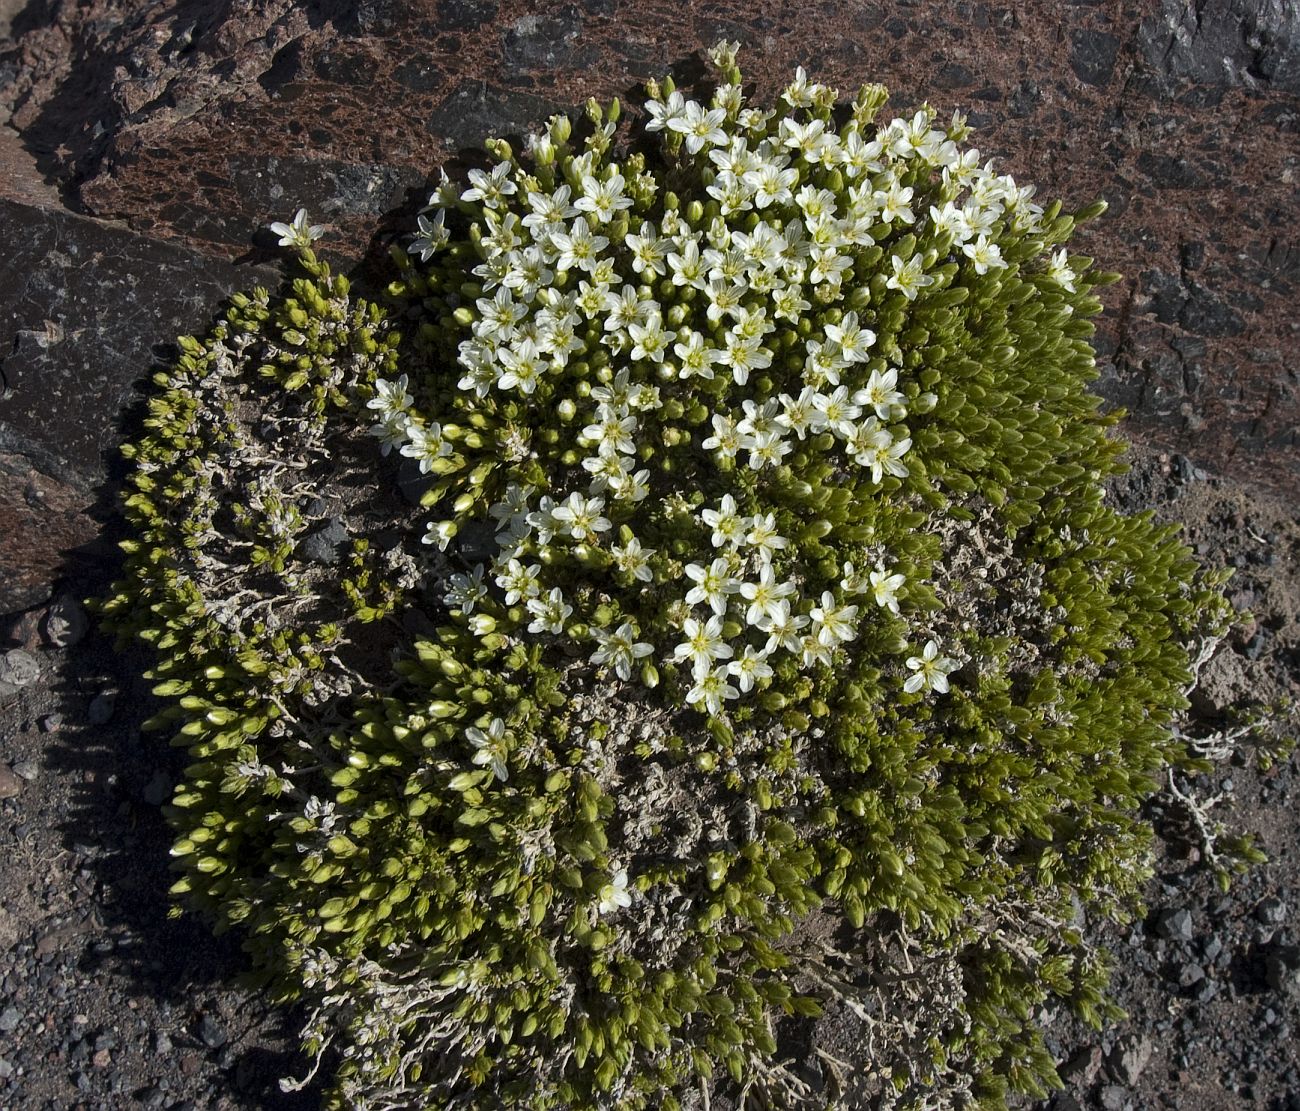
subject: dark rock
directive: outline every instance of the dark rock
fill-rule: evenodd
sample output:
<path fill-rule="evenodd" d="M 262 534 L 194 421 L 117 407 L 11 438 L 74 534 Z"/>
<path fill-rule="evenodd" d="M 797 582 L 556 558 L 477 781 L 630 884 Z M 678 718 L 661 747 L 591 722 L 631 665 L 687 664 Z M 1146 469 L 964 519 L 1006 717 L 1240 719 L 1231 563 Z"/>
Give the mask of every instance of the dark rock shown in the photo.
<path fill-rule="evenodd" d="M 1274 926 L 1282 925 L 1286 921 L 1288 908 L 1284 901 L 1276 897 L 1271 897 L 1264 900 L 1257 905 L 1254 912 L 1256 919 L 1263 924 Z"/>
<path fill-rule="evenodd" d="M 1107 1067 L 1110 1074 L 1117 1082 L 1130 1087 L 1135 1084 L 1149 1063 L 1153 1052 L 1153 1042 L 1145 1035 L 1133 1034 L 1122 1038 L 1115 1046 L 1107 1057 Z"/>
<path fill-rule="evenodd" d="M 1193 940 L 1193 920 L 1190 912 L 1184 908 L 1161 910 L 1157 917 L 1156 927 L 1158 934 L 1166 939 L 1184 943 Z"/>
<path fill-rule="evenodd" d="M 437 13 L 439 24 L 443 29 L 462 30 L 473 30 L 494 19 L 498 10 L 497 0 L 438 0 Z"/>
<path fill-rule="evenodd" d="M 1245 331 L 1245 322 L 1239 314 L 1211 291 L 1195 282 L 1190 282 L 1188 286 L 1189 296 L 1179 313 L 1178 322 L 1190 331 L 1198 335 L 1212 337 L 1238 336 Z"/>
<path fill-rule="evenodd" d="M 543 121 L 556 111 L 554 106 L 530 94 L 493 88 L 483 81 L 467 81 L 457 86 L 429 118 L 427 126 L 430 133 L 460 148 L 479 146 L 485 138 L 493 135 L 522 134 L 530 130 L 537 121 Z"/>
<path fill-rule="evenodd" d="M 39 210 L 0 199 L 0 302 L 14 306 L 14 325 L 50 336 L 48 342 L 26 344 L 3 359 L 3 372 L 10 391 L 0 402 L 0 452 L 25 456 L 36 501 L 45 502 L 18 531 L 31 539 L 52 528 L 63 547 L 76 547 L 99 530 L 92 523 L 79 530 L 50 519 L 88 506 L 92 500 L 67 482 L 91 485 L 105 478 L 106 448 L 116 441 L 119 415 L 134 398 L 140 376 L 155 360 L 152 347 L 178 334 L 200 330 L 220 302 L 234 287 L 277 283 L 275 275 L 197 257 L 189 250 L 62 210 Z M 0 494 L 0 537 L 10 530 L 4 495 Z M 40 483 L 42 475 L 52 476 L 53 485 Z M 14 479 L 0 480 L 0 491 Z M 0 539 L 0 556 L 8 553 Z"/>
<path fill-rule="evenodd" d="M 1274 946 L 1267 954 L 1265 960 L 1265 970 L 1266 982 L 1272 990 L 1296 997 L 1300 995 L 1300 946 Z"/>
<path fill-rule="evenodd" d="M 142 791 L 142 798 L 149 805 L 157 807 L 162 805 L 170 798 L 172 786 L 171 778 L 163 769 L 156 769 Z"/>
<path fill-rule="evenodd" d="M 416 460 L 404 456 L 398 466 L 397 481 L 400 492 L 411 505 L 418 506 L 424 493 L 431 489 L 436 480 L 433 475 L 422 473 Z"/>
<path fill-rule="evenodd" d="M 530 14 L 517 19 L 503 37 L 503 59 L 508 66 L 524 70 L 556 67 L 564 64 L 572 56 L 583 27 L 582 14 L 573 5 L 567 5 L 546 15 Z"/>
<path fill-rule="evenodd" d="M 38 762 L 30 759 L 17 761 L 13 765 L 13 772 L 21 779 L 29 783 L 37 781 L 40 777 L 41 770 Z"/>
<path fill-rule="evenodd" d="M 430 64 L 423 57 L 414 57 L 399 65 L 393 72 L 393 77 L 398 83 L 415 92 L 433 92 L 441 88 L 444 78 L 442 71 Z"/>
<path fill-rule="evenodd" d="M 113 694 L 106 693 L 95 696 L 91 701 L 87 709 L 87 723 L 93 726 L 100 726 L 106 724 L 112 719 L 115 708 L 115 698 Z"/>
<path fill-rule="evenodd" d="M 309 534 L 301 544 L 298 551 L 301 557 L 317 564 L 332 565 L 339 562 L 343 546 L 348 542 L 349 534 L 341 518 L 333 516 L 327 524 Z"/>
<path fill-rule="evenodd" d="M 1194 986 L 1205 979 L 1206 973 L 1201 964 L 1193 961 L 1188 961 L 1178 966 L 1176 978 L 1180 987 L 1187 988 Z"/>
<path fill-rule="evenodd" d="M 218 1049 L 225 1045 L 228 1040 L 228 1034 L 223 1025 L 210 1013 L 205 1013 L 200 1019 L 197 1029 L 197 1034 L 201 1042 L 210 1049 Z"/>
<path fill-rule="evenodd" d="M 1090 1087 L 1100 1073 L 1103 1061 L 1102 1047 L 1094 1045 L 1080 1050 L 1059 1070 L 1061 1078 L 1066 1084 L 1082 1088 Z"/>
<path fill-rule="evenodd" d="M 949 91 L 967 88 L 975 82 L 975 76 L 973 72 L 968 66 L 955 62 L 950 62 L 943 65 L 935 72 L 932 82 L 936 88 Z"/>
<path fill-rule="evenodd" d="M 1070 63 L 1077 77 L 1086 84 L 1103 87 L 1109 82 L 1114 70 L 1120 43 L 1117 37 L 1106 32 L 1082 29 L 1073 33 Z"/>
<path fill-rule="evenodd" d="M 1160 13 L 1144 21 L 1136 39 L 1160 93 L 1167 96 L 1177 91 L 1184 81 L 1223 88 L 1268 84 L 1279 91 L 1300 94 L 1300 8 L 1288 0 L 1222 0 L 1213 4 L 1188 5 L 1179 0 L 1162 0 Z"/>

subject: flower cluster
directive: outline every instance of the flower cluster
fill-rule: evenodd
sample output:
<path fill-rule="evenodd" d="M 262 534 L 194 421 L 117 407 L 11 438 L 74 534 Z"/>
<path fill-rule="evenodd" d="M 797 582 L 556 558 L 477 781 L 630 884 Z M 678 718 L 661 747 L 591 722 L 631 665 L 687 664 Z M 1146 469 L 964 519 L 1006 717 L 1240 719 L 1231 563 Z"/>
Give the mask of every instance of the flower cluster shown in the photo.
<path fill-rule="evenodd" d="M 653 686 L 661 664 L 690 668 L 685 701 L 718 716 L 727 702 L 766 687 L 783 656 L 805 671 L 834 664 L 836 650 L 857 640 L 863 622 L 900 617 L 908 579 L 859 537 L 827 536 L 839 558 L 811 564 L 794 536 L 788 494 L 815 458 L 860 497 L 896 498 L 905 493 L 913 444 L 909 424 L 933 407 L 934 397 L 904 367 L 908 309 L 955 284 L 1007 268 L 998 241 L 1003 232 L 1035 233 L 1044 216 L 1032 194 L 960 144 L 968 131 L 959 115 L 942 129 L 928 107 L 876 127 L 880 90 L 864 88 L 847 123 L 836 130 L 828 111 L 837 95 L 799 71 L 784 95 L 786 116 L 748 108 L 738 84 L 724 83 L 706 106 L 652 83 L 646 130 L 661 133 L 666 162 L 699 177 L 699 197 L 680 199 L 634 157 L 621 166 L 608 156 L 615 122 L 601 119 L 580 153 L 569 153 L 570 122 L 558 117 L 532 145 L 528 166 L 499 144 L 502 158 L 459 192 L 445 179 L 410 251 L 426 262 L 456 245 L 449 227 L 468 218 L 478 295 L 455 313 L 469 334 L 459 342 L 456 408 L 496 424 L 505 463 L 483 487 L 495 495 L 476 504 L 495 528 L 496 557 L 452 578 L 446 603 L 468 617 L 490 590 L 528 632 L 585 641 L 591 662 L 628 681 L 636 669 Z M 375 384 L 373 435 L 435 476 L 469 466 L 439 423 L 420 414 L 404 377 Z M 954 662 L 930 644 L 896 673 L 905 692 L 945 691 Z M 475 514 L 461 502 L 454 516 L 430 521 L 425 541 L 444 550 Z M 1073 289 L 1073 273 L 1062 251 L 1045 270 L 1064 289 Z M 549 443 L 533 434 L 550 424 Z"/>

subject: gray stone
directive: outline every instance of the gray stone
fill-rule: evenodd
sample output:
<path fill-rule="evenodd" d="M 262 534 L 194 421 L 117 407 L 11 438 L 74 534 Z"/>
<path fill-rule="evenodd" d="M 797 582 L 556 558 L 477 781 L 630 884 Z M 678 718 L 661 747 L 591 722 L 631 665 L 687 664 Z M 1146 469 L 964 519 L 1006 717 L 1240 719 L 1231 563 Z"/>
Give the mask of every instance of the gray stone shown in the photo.
<path fill-rule="evenodd" d="M 10 1034 L 14 1032 L 22 1022 L 23 1015 L 15 1006 L 7 1006 L 0 1014 L 0 1033 Z"/>
<path fill-rule="evenodd" d="M 87 723 L 93 726 L 101 726 L 108 723 L 112 719 L 115 708 L 115 695 L 108 693 L 104 693 L 95 696 L 91 701 L 87 709 Z"/>
<path fill-rule="evenodd" d="M 39 764 L 33 760 L 24 760 L 13 763 L 13 772 L 24 781 L 29 782 L 34 782 L 39 778 L 41 773 Z"/>
<path fill-rule="evenodd" d="M 315 563 L 325 565 L 337 564 L 340 559 L 343 546 L 348 542 L 349 534 L 341 518 L 333 517 L 323 526 L 311 532 L 300 545 L 299 553 L 303 558 Z"/>
<path fill-rule="evenodd" d="M 1190 912 L 1183 908 L 1161 910 L 1157 919 L 1157 931 L 1159 935 L 1167 939 L 1179 942 L 1190 942 L 1193 937 L 1193 921 Z"/>
<path fill-rule="evenodd" d="M 228 1035 L 225 1029 L 217 1019 L 212 1014 L 204 1014 L 200 1020 L 197 1030 L 198 1038 L 210 1049 L 220 1049 L 228 1040 Z"/>
<path fill-rule="evenodd" d="M 65 594 L 59 597 L 50 607 L 43 622 L 42 631 L 47 644 L 57 648 L 68 648 L 79 642 L 86 634 L 89 624 L 84 608 L 74 596 Z"/>
<path fill-rule="evenodd" d="M 1265 959 L 1265 972 L 1267 985 L 1274 991 L 1300 998 L 1300 946 L 1276 946 L 1268 952 Z"/>
<path fill-rule="evenodd" d="M 0 1057 L 0 1080 L 4 1080 L 9 1078 L 14 1074 L 15 1069 L 12 1063 L 5 1058 Z"/>
<path fill-rule="evenodd" d="M 497 0 L 438 0 L 437 9 L 438 24 L 441 28 L 451 30 L 471 30 L 476 29 L 496 17 L 498 9 Z"/>
<path fill-rule="evenodd" d="M 1257 905 L 1254 912 L 1256 919 L 1263 924 L 1274 926 L 1282 925 L 1286 921 L 1288 908 L 1284 901 L 1276 897 L 1271 897 L 1264 900 Z"/>
<path fill-rule="evenodd" d="M 1150 1039 L 1144 1035 L 1127 1035 L 1120 1040 L 1112 1050 L 1107 1060 L 1108 1070 L 1115 1080 L 1124 1085 L 1130 1087 L 1135 1084 L 1149 1063 L 1153 1052 L 1153 1045 Z"/>
<path fill-rule="evenodd" d="M 36 681 L 41 673 L 41 666 L 37 657 L 23 649 L 16 648 L 8 651 L 0 659 L 0 695 L 12 694 Z"/>
<path fill-rule="evenodd" d="M 60 209 L 40 209 L 0 199 L 0 303 L 11 305 L 11 326 L 56 336 L 45 344 L 30 343 L 3 358 L 3 374 L 10 391 L 0 402 L 0 450 L 24 455 L 49 475 L 92 485 L 104 480 L 109 447 L 119 439 L 119 415 L 135 397 L 142 369 L 157 361 L 152 348 L 180 333 L 201 331 L 218 303 L 234 289 L 258 284 L 276 286 L 277 272 L 234 265 Z"/>

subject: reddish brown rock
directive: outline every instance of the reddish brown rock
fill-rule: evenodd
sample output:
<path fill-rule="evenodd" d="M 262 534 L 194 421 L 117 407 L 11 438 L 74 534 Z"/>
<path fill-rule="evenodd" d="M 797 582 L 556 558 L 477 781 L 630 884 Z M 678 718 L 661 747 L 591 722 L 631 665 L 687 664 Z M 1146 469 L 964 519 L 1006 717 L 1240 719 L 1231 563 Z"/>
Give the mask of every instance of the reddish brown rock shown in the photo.
<path fill-rule="evenodd" d="M 92 500 L 86 492 L 34 469 L 23 456 L 0 454 L 0 614 L 23 610 L 47 600 L 52 584 L 69 551 L 94 539 L 99 527 L 85 512 Z"/>
<path fill-rule="evenodd" d="M 1300 248 L 1293 222 L 1300 195 L 1300 18 L 1291 4 L 1222 0 L 1191 17 L 1181 0 L 1135 5 L 1116 0 L 1062 5 L 1055 0 L 898 5 L 722 0 L 706 5 L 650 0 L 630 6 L 599 0 L 537 8 L 528 0 L 366 0 L 300 5 L 287 0 L 82 2 L 51 0 L 39 27 L 16 20 L 1 99 L 41 173 L 88 211 L 226 258 L 244 254 L 261 227 L 304 206 L 333 227 L 333 249 L 360 253 L 376 234 L 406 230 L 436 168 L 489 133 L 522 133 L 554 110 L 579 105 L 589 96 L 639 101 L 641 79 L 669 68 L 688 81 L 702 74 L 697 52 L 724 36 L 742 41 L 745 71 L 761 97 L 773 97 L 797 63 L 846 91 L 867 80 L 887 83 L 901 108 L 928 97 L 940 110 L 969 110 L 980 146 L 1014 174 L 1073 207 L 1104 196 L 1112 210 L 1082 236 L 1081 246 L 1125 279 L 1109 289 L 1099 337 L 1105 396 L 1130 408 L 1134 433 L 1192 456 L 1198 464 L 1288 490 L 1300 482 L 1300 386 L 1289 355 L 1298 338 L 1292 308 L 1300 275 Z M 31 175 L 10 175 L 9 189 L 37 189 Z"/>

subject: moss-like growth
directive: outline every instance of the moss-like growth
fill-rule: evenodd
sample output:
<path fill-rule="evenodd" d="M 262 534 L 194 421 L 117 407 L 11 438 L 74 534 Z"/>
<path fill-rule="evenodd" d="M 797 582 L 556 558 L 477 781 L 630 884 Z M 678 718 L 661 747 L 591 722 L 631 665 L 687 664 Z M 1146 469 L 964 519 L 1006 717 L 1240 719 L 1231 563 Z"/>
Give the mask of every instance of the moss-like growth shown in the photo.
<path fill-rule="evenodd" d="M 307 1050 L 332 1068 L 331 1106 L 691 1107 L 716 1082 L 781 1106 L 999 1106 L 1008 1091 L 1042 1092 L 1056 1077 L 1032 1016 L 1050 999 L 1100 1022 L 1106 966 L 1078 923 L 1082 915 L 1130 915 L 1145 876 L 1151 832 L 1137 810 L 1166 766 L 1189 758 L 1168 723 L 1185 705 L 1189 641 L 1225 621 L 1223 597 L 1170 530 L 1109 508 L 1102 491 L 1122 452 L 1087 385 L 1096 374 L 1089 338 L 1106 274 L 1064 248 L 1079 219 L 980 164 L 960 118 L 938 128 L 931 110 L 879 125 L 884 90 L 869 86 L 839 115 L 834 92 L 797 77 L 782 115 L 744 107 L 733 50 L 723 46 L 709 108 L 652 83 L 649 128 L 664 140 L 616 157 L 618 108 L 591 107 L 583 141 L 558 117 L 520 159 L 501 141 L 465 193 L 445 184 L 381 304 L 360 300 L 312 254 L 306 217 L 279 227 L 303 270 L 287 292 L 236 298 L 225 320 L 160 376 L 125 507 L 139 531 L 109 617 L 157 647 L 161 716 L 193 758 L 172 802 L 178 896 L 225 927 L 238 926 L 272 991 L 308 1006 Z M 776 1060 L 778 1035 L 801 1040 L 822 1010 L 831 1010 L 847 1060 L 820 1049 L 798 1067 Z"/>

